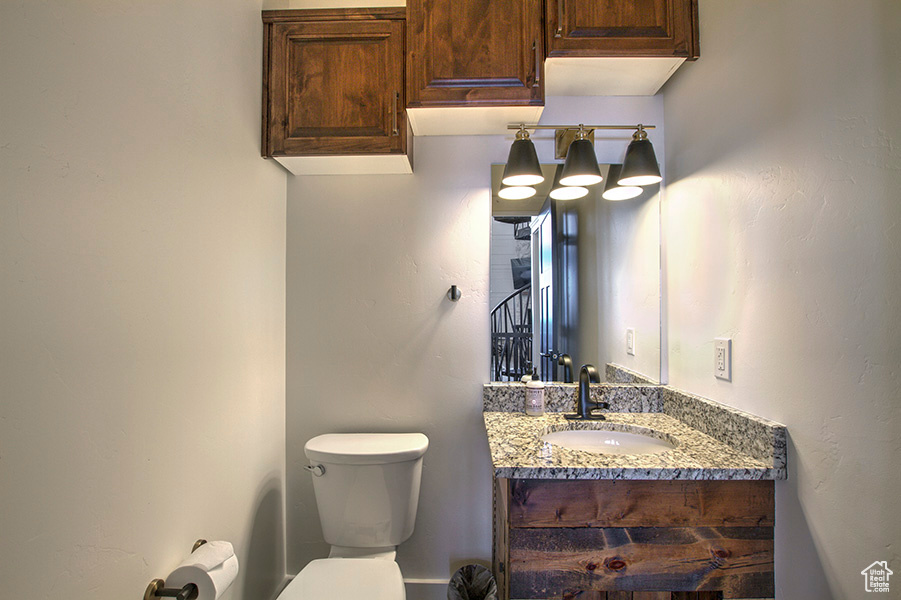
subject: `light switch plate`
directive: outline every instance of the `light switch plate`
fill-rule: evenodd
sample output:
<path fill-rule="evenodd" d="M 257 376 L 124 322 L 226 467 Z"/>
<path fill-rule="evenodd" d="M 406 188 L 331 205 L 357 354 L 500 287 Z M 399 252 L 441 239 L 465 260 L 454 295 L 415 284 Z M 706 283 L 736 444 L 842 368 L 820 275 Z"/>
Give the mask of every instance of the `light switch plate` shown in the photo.
<path fill-rule="evenodd" d="M 635 356 L 635 330 L 632 328 L 627 328 L 626 333 L 626 350 L 628 355 Z"/>
<path fill-rule="evenodd" d="M 715 338 L 714 343 L 715 373 L 715 377 L 721 379 L 731 381 L 731 358 L 732 342 L 731 338 Z"/>

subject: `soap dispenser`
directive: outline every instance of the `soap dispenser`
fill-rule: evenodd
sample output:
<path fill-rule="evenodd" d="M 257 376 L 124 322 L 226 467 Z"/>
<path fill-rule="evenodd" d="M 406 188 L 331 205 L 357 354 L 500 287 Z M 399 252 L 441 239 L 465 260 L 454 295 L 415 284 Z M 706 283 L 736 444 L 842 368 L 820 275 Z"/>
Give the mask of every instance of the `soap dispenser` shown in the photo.
<path fill-rule="evenodd" d="M 528 416 L 540 416 L 544 414 L 545 402 L 545 386 L 544 382 L 540 380 L 537 373 L 537 369 L 534 369 L 530 380 L 526 382 L 525 399 L 525 411 Z"/>

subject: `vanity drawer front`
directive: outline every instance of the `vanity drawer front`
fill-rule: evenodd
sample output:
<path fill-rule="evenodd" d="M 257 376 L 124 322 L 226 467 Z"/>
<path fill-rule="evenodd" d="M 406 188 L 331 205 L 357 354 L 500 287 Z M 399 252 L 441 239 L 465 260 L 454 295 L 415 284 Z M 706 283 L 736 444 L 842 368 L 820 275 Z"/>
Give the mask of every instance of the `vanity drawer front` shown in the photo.
<path fill-rule="evenodd" d="M 723 591 L 723 598 L 768 598 L 774 596 L 773 557 L 773 529 L 769 527 L 671 527 L 667 528 L 619 528 L 511 529 L 509 543 L 509 592 L 511 598 L 532 599 L 566 596 L 567 591 L 649 591 L 712 590 Z"/>
<path fill-rule="evenodd" d="M 510 528 L 577 527 L 655 527 L 678 526 L 709 527 L 772 527 L 774 523 L 774 481 L 714 481 L 532 480 L 510 480 Z"/>

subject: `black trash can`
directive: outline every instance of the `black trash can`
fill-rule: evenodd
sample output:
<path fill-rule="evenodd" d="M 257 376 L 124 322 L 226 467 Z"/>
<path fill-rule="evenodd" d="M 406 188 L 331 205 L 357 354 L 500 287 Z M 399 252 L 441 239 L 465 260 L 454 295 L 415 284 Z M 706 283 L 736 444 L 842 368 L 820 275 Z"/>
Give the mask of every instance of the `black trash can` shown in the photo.
<path fill-rule="evenodd" d="M 490 570 L 481 565 L 471 564 L 458 569 L 449 582 L 447 596 L 448 600 L 498 600 L 497 584 Z"/>

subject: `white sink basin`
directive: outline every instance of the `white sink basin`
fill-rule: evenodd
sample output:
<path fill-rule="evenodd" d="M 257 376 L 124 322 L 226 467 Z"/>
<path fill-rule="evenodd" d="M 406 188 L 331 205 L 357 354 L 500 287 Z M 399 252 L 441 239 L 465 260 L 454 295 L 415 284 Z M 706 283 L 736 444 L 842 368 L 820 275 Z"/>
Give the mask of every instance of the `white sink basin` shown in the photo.
<path fill-rule="evenodd" d="M 542 436 L 542 441 L 570 449 L 602 454 L 634 455 L 639 454 L 655 454 L 674 449 L 675 445 L 663 440 L 651 436 L 627 432 L 592 429 L 590 430 L 567 430 L 548 433 Z"/>

